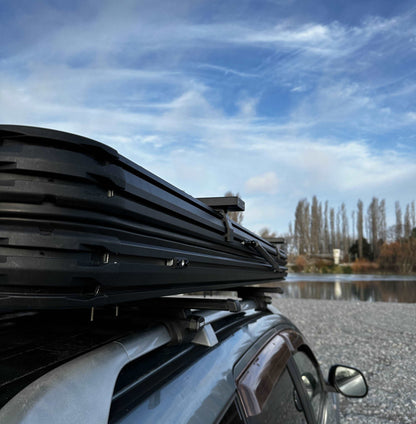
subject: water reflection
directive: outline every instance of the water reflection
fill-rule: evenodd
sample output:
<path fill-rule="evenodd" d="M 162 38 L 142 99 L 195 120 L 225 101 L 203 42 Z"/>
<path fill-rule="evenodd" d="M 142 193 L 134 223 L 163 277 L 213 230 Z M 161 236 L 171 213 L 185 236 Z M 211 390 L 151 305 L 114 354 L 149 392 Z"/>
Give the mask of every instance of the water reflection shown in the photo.
<path fill-rule="evenodd" d="M 416 276 L 399 276 L 359 275 L 332 275 L 310 274 L 289 274 L 285 282 L 279 284 L 284 290 L 283 297 L 343 300 L 351 300 L 416 303 Z"/>

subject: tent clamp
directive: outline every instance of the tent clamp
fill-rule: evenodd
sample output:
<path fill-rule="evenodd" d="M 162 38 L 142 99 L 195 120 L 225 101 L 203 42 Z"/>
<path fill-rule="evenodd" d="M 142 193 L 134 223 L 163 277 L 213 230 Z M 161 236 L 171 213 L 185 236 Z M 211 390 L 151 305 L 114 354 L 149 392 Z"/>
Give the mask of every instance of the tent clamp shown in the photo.
<path fill-rule="evenodd" d="M 228 216 L 227 212 L 240 212 L 245 210 L 245 203 L 240 197 L 236 196 L 226 196 L 222 197 L 197 198 L 201 201 L 208 206 L 209 206 L 221 213 L 224 223 L 226 232 L 225 233 L 225 238 L 227 242 L 232 242 L 234 239 L 234 235 L 233 226 L 232 222 Z"/>
<path fill-rule="evenodd" d="M 245 240 L 241 243 L 245 246 L 254 248 L 257 252 L 261 256 L 271 265 L 274 272 L 282 272 L 282 270 L 280 266 L 276 260 L 268 253 L 260 243 L 255 240 Z"/>

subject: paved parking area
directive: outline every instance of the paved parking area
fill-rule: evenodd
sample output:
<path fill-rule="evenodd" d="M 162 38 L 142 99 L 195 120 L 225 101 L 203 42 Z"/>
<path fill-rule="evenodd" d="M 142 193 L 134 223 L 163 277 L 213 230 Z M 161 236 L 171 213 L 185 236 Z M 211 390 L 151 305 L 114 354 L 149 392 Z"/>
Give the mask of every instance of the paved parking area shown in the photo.
<path fill-rule="evenodd" d="M 315 352 L 326 377 L 330 366 L 336 363 L 354 366 L 365 372 L 370 388 L 367 398 L 358 400 L 341 398 L 341 423 L 394 424 L 416 423 L 416 304 L 396 303 L 316 300 L 280 298 L 276 295 L 273 304 L 294 322 L 304 334 Z"/>

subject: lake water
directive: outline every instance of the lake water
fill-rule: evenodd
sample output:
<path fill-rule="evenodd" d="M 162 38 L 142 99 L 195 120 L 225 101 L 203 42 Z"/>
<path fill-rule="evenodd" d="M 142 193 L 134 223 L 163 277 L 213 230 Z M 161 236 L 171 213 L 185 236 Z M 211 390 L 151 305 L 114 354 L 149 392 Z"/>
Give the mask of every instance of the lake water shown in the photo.
<path fill-rule="evenodd" d="M 284 282 L 278 283 L 284 290 L 282 297 L 297 298 L 344 300 L 376 301 L 416 303 L 416 276 L 384 275 L 328 274 L 302 274 L 290 273 Z"/>

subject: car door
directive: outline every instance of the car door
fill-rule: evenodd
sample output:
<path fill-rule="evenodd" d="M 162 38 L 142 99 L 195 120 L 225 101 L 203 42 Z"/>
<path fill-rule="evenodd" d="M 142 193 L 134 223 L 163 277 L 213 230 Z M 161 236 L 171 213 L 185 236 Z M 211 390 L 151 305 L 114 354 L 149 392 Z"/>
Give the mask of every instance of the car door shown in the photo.
<path fill-rule="evenodd" d="M 280 335 L 275 335 L 255 354 L 247 365 L 237 377 L 237 389 L 242 411 L 248 424 L 271 424 L 286 423 L 301 424 L 314 422 L 313 414 L 298 381 L 293 378 L 293 363 L 291 363 L 291 352 L 285 338 Z"/>
<path fill-rule="evenodd" d="M 248 424 L 279 423 L 321 423 L 328 424 L 337 422 L 331 414 L 332 398 L 328 399 L 325 383 L 315 358 L 300 334 L 294 330 L 287 330 L 271 337 L 251 358 L 243 368 L 236 377 L 237 389 L 242 412 Z"/>
<path fill-rule="evenodd" d="M 287 330 L 280 333 L 285 339 L 292 353 L 292 357 L 289 362 L 293 378 L 300 382 L 308 404 L 308 409 L 312 410 L 315 422 L 322 424 L 335 424 L 339 423 L 338 395 L 327 391 L 327 386 L 318 363 L 312 351 L 301 334 L 293 330 Z"/>

